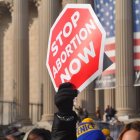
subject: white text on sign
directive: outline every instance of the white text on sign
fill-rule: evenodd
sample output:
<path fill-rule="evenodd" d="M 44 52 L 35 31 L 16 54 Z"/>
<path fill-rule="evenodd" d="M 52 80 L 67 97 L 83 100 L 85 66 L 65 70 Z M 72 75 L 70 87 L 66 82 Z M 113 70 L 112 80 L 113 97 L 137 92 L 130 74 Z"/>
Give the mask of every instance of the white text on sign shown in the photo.
<path fill-rule="evenodd" d="M 68 60 L 66 59 L 71 56 L 78 47 L 79 46 L 83 43 L 82 42 L 86 40 L 89 36 L 96 28 L 92 19 L 89 19 L 89 22 L 85 23 L 84 25 L 74 37 L 70 40 L 69 44 L 66 45 L 64 50 L 62 51 L 60 55 L 57 59 L 54 66 L 53 67 L 53 76 L 55 80 L 55 78 L 59 71 L 62 67 L 63 63 L 64 63 Z M 88 45 L 84 47 L 83 52 L 84 53 L 78 53 L 77 57 L 72 60 L 69 64 L 69 67 L 65 68 L 64 71 L 65 73 L 60 75 L 61 81 L 64 82 L 68 80 L 70 80 L 71 76 L 69 76 L 79 72 L 81 68 L 81 61 L 87 64 L 89 61 L 89 56 L 91 57 L 95 57 L 96 53 L 95 55 L 94 45 L 92 41 L 90 41 Z M 51 50 L 52 51 L 54 58 L 57 54 L 59 49 L 59 47 L 63 45 L 64 39 L 68 38 L 74 30 L 78 25 L 78 21 L 80 18 L 80 14 L 77 10 L 71 17 L 71 21 L 67 22 L 66 23 L 63 28 L 58 34 L 56 37 L 55 41 L 52 43 Z"/>

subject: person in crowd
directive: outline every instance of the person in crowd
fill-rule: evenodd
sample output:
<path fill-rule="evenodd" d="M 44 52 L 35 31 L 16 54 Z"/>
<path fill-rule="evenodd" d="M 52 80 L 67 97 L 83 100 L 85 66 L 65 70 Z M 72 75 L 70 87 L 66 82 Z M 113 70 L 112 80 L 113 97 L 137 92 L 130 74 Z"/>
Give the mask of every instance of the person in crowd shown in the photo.
<path fill-rule="evenodd" d="M 108 104 L 107 107 L 105 110 L 106 117 L 106 121 L 107 121 L 111 120 L 110 111 L 110 106 Z"/>
<path fill-rule="evenodd" d="M 78 117 L 78 122 L 81 122 L 82 121 L 82 117 L 84 113 L 83 114 L 83 110 L 82 107 L 78 106 L 79 107 L 74 106 L 74 109 Z"/>
<path fill-rule="evenodd" d="M 14 127 L 10 127 L 5 130 L 4 131 L 4 136 L 6 140 L 22 140 L 23 136 L 24 138 L 25 133 L 23 132 L 21 132 L 17 129 L 19 128 Z"/>
<path fill-rule="evenodd" d="M 83 116 L 82 121 L 84 118 L 88 118 L 89 115 L 87 109 L 85 108 L 83 108 Z"/>
<path fill-rule="evenodd" d="M 78 122 L 81 122 L 83 119 L 88 117 L 88 112 L 86 108 L 83 108 L 79 106 L 79 107 L 74 106 L 74 109 L 78 117 Z"/>
<path fill-rule="evenodd" d="M 119 138 L 117 139 L 120 140 L 140 140 L 140 121 L 134 121 L 132 122 L 131 122 L 127 124 L 126 124 L 124 128 L 120 134 Z"/>
<path fill-rule="evenodd" d="M 115 118 L 116 110 L 113 108 L 111 107 L 113 106 L 107 105 L 107 108 L 105 109 L 106 117 L 106 121 L 110 121 L 114 116 Z"/>
<path fill-rule="evenodd" d="M 58 113 L 57 111 L 54 115 L 54 118 L 52 126 L 52 136 L 51 140 L 75 140 L 77 139 L 76 134 L 76 124 L 78 119 L 77 115 L 73 110 L 73 101 L 76 96 L 77 98 L 78 92 L 78 91 L 74 85 L 68 82 L 61 84 L 58 89 L 58 91 L 55 95 L 54 101 L 57 108 L 58 108 Z"/>
<path fill-rule="evenodd" d="M 101 130 L 98 129 L 93 120 L 94 119 L 89 118 L 85 118 L 82 122 L 78 124 L 77 131 L 77 140 L 105 140 L 105 137 Z"/>
<path fill-rule="evenodd" d="M 97 120 L 101 120 L 101 112 L 99 107 L 97 107 L 95 114 L 96 114 L 96 118 Z"/>
<path fill-rule="evenodd" d="M 115 114 L 118 112 L 115 110 L 116 109 L 111 106 L 110 107 L 110 115 L 111 119 L 115 117 Z"/>
<path fill-rule="evenodd" d="M 106 138 L 106 140 L 113 140 L 113 139 L 110 135 L 110 130 L 106 128 L 102 129 L 102 131 Z"/>
<path fill-rule="evenodd" d="M 76 109 L 78 113 L 79 114 L 77 114 L 79 118 L 79 121 L 80 123 L 83 119 L 88 117 L 88 112 L 86 108 L 83 108 L 79 106 L 77 109 L 76 107 Z"/>
<path fill-rule="evenodd" d="M 31 130 L 28 135 L 27 140 L 51 140 L 51 132 L 50 131 L 43 128 L 35 128 Z"/>

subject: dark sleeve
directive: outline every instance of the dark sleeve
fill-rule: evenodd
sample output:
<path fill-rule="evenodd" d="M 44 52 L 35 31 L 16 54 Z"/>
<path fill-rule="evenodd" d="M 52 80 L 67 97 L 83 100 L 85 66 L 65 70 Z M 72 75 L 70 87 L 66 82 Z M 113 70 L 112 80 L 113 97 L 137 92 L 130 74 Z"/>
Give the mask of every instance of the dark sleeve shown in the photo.
<path fill-rule="evenodd" d="M 77 116 L 75 112 L 70 113 L 72 114 L 68 114 L 56 113 L 54 115 L 54 119 L 52 127 L 52 135 L 51 140 L 74 140 L 78 139 L 76 137 L 76 128 Z"/>

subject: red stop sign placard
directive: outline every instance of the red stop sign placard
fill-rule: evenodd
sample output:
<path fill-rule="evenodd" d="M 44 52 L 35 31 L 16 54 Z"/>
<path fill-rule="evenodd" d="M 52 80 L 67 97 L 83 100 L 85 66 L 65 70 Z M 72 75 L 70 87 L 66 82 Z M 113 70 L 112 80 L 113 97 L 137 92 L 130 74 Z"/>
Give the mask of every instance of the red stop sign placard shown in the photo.
<path fill-rule="evenodd" d="M 103 62 L 104 48 L 105 37 L 106 35 L 104 30 L 98 19 L 95 14 L 90 4 L 68 4 L 63 10 L 58 17 L 52 27 L 50 31 L 49 41 L 48 46 L 48 51 L 46 64 L 52 81 L 56 90 L 57 90 L 60 84 L 64 82 L 68 82 L 68 81 L 72 83 L 77 87 L 79 91 L 81 91 L 98 76 L 102 73 Z"/>

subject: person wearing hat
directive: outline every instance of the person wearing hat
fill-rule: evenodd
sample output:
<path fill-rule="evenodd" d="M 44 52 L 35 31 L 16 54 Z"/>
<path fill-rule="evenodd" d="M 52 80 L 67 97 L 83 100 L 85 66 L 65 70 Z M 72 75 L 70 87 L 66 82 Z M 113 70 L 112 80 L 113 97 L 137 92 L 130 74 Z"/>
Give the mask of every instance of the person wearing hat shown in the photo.
<path fill-rule="evenodd" d="M 102 129 L 102 131 L 106 138 L 106 140 L 113 140 L 113 139 L 110 135 L 110 130 L 106 128 Z"/>
<path fill-rule="evenodd" d="M 101 130 L 98 129 L 93 120 L 94 119 L 89 118 L 85 118 L 81 123 L 80 122 L 77 128 L 77 140 L 105 140 L 105 137 Z"/>

